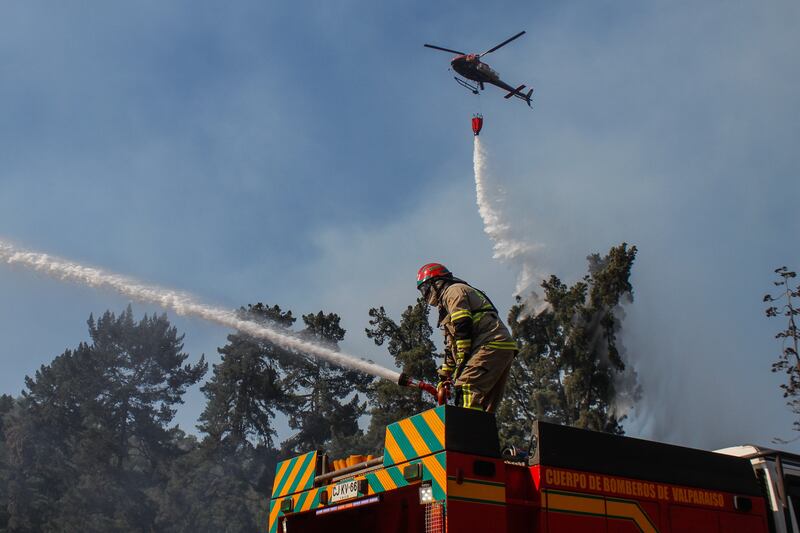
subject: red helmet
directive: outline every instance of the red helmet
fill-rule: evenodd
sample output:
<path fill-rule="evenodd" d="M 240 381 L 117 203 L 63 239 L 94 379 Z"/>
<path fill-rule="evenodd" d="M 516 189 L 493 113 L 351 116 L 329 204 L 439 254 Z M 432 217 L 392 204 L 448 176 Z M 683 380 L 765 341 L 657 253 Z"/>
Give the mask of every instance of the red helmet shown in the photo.
<path fill-rule="evenodd" d="M 418 288 L 425 282 L 431 279 L 438 278 L 451 278 L 452 274 L 444 265 L 437 263 L 429 263 L 420 268 L 417 275 L 417 286 Z"/>

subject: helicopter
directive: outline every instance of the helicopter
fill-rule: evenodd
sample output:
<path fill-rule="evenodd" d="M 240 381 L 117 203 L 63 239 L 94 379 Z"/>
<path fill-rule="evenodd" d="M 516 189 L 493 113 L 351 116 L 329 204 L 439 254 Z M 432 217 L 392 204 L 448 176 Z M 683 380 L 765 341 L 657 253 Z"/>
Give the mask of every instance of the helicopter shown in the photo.
<path fill-rule="evenodd" d="M 508 92 L 503 98 L 509 99 L 513 96 L 522 99 L 531 107 L 531 97 L 534 89 L 530 89 L 526 94 L 521 91 L 527 86 L 523 85 L 515 88 L 501 80 L 499 74 L 480 59 L 484 56 L 495 51 L 523 35 L 526 31 L 522 31 L 499 44 L 479 54 L 470 54 L 430 44 L 424 44 L 424 47 L 457 54 L 451 61 L 451 68 L 466 79 L 462 79 L 457 76 L 453 77 L 460 85 L 468 89 L 474 94 L 478 95 L 480 90 L 484 90 L 484 84 L 489 83 Z M 471 80 L 474 84 L 466 80 Z"/>

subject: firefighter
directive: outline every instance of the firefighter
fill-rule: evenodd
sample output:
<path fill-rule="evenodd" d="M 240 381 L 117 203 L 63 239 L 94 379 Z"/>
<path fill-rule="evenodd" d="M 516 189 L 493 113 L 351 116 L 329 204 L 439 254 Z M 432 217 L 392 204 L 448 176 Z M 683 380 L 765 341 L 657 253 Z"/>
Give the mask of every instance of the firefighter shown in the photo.
<path fill-rule="evenodd" d="M 439 309 L 439 326 L 443 331 L 446 345 L 444 362 L 438 371 L 440 379 L 437 388 L 453 384 L 456 406 L 494 412 L 499 405 L 517 347 L 499 316 L 496 308 L 484 293 L 456 277 L 443 265 L 430 262 L 419 269 L 417 277 L 417 286 L 426 302 Z"/>

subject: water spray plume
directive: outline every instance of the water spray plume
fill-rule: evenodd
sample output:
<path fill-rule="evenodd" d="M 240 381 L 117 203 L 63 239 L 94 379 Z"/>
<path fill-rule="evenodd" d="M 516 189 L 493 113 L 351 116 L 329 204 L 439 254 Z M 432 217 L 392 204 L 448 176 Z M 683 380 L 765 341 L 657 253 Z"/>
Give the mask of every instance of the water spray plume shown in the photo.
<path fill-rule="evenodd" d="M 531 244 L 515 238 L 511 225 L 503 219 L 502 213 L 497 207 L 499 199 L 492 200 L 487 182 L 487 157 L 479 136 L 474 136 L 474 167 L 477 202 L 479 213 L 484 224 L 484 230 L 493 243 L 493 258 L 505 262 L 517 264 L 520 269 L 514 294 L 520 295 L 541 277 L 535 270 L 533 266 L 533 256 L 540 246 L 536 244 Z"/>
<path fill-rule="evenodd" d="M 139 301 L 151 303 L 175 311 L 178 315 L 191 316 L 232 328 L 254 337 L 268 341 L 291 351 L 309 355 L 332 364 L 366 373 L 397 383 L 401 374 L 374 363 L 306 341 L 256 322 L 240 319 L 236 312 L 200 303 L 187 293 L 144 284 L 134 279 L 78 264 L 44 254 L 20 249 L 0 239 L 0 263 L 22 266 L 45 274 L 56 279 L 80 283 L 95 288 L 108 288 Z"/>

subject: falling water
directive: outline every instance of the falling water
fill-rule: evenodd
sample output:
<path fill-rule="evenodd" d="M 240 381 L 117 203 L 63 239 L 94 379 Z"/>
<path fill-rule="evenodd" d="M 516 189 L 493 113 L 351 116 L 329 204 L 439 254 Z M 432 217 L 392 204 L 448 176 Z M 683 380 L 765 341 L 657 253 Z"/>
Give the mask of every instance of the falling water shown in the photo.
<path fill-rule="evenodd" d="M 479 212 L 484 224 L 484 230 L 493 243 L 493 258 L 501 261 L 516 264 L 520 269 L 514 294 L 520 295 L 535 282 L 539 276 L 533 266 L 535 252 L 541 247 L 536 244 L 531 244 L 515 238 L 512 227 L 503 217 L 498 205 L 503 201 L 498 193 L 493 199 L 487 183 L 487 158 L 479 136 L 474 136 L 474 167 L 477 202 Z"/>
<path fill-rule="evenodd" d="M 211 306 L 198 302 L 190 295 L 186 293 L 144 284 L 130 278 L 57 258 L 44 254 L 20 249 L 0 239 L 0 263 L 22 266 L 45 274 L 56 279 L 80 283 L 95 288 L 108 288 L 140 301 L 152 303 L 170 309 L 181 315 L 196 317 L 222 325 L 270 342 L 292 351 L 306 354 L 339 366 L 356 370 L 395 382 L 400 378 L 399 373 L 371 362 L 306 341 L 256 322 L 240 319 L 236 312 Z"/>

